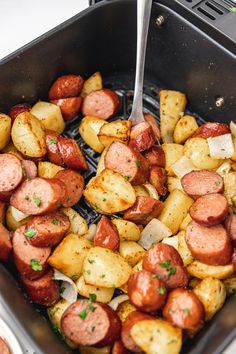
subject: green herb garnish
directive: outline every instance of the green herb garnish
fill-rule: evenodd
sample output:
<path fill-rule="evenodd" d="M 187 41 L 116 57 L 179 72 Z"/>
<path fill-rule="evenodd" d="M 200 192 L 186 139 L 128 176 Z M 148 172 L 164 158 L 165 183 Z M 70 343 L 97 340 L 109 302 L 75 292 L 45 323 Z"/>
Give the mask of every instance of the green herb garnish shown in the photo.
<path fill-rule="evenodd" d="M 190 309 L 189 308 L 185 308 L 184 307 L 183 312 L 189 314 L 190 313 Z"/>
<path fill-rule="evenodd" d="M 41 199 L 34 194 L 33 196 L 33 200 L 35 204 L 39 207 L 41 204 Z"/>
<path fill-rule="evenodd" d="M 24 231 L 24 235 L 28 238 L 31 238 L 36 235 L 36 231 L 32 229 L 28 229 Z"/>
<path fill-rule="evenodd" d="M 83 321 L 87 316 L 88 314 L 86 309 L 84 309 L 80 312 L 79 316 Z"/>
<path fill-rule="evenodd" d="M 141 169 L 141 165 L 139 161 L 135 160 L 134 161 L 138 169 Z"/>
<path fill-rule="evenodd" d="M 61 287 L 60 290 L 60 294 L 63 294 L 66 288 L 65 287 Z"/>
<path fill-rule="evenodd" d="M 50 138 L 47 143 L 49 145 L 53 144 L 57 144 L 57 140 L 54 138 Z"/>
<path fill-rule="evenodd" d="M 95 263 L 95 260 L 88 259 L 88 262 L 91 264 Z"/>
<path fill-rule="evenodd" d="M 59 221 L 55 218 L 53 218 L 51 222 L 52 224 L 57 225 L 59 224 Z"/>
<path fill-rule="evenodd" d="M 169 268 L 170 266 L 171 261 L 169 260 L 164 261 L 166 262 L 160 263 L 160 266 L 163 268 Z"/>
<path fill-rule="evenodd" d="M 93 302 L 96 301 L 97 296 L 95 295 L 97 294 L 92 294 L 94 293 L 90 294 L 89 295 L 89 301 Z"/>
<path fill-rule="evenodd" d="M 25 167 L 23 165 L 22 168 L 22 172 L 24 177 L 26 177 L 27 176 Z"/>
<path fill-rule="evenodd" d="M 128 176 L 124 176 L 125 181 L 129 181 L 131 178 L 131 176 L 127 175 Z"/>
<path fill-rule="evenodd" d="M 36 271 L 40 271 L 42 270 L 42 266 L 37 259 L 31 259 L 30 262 L 30 264 L 33 270 Z"/>
<path fill-rule="evenodd" d="M 166 293 L 166 289 L 162 287 L 158 287 L 158 289 L 157 289 L 159 294 L 162 295 L 164 295 Z"/>
<path fill-rule="evenodd" d="M 176 272 L 176 268 L 174 267 L 170 267 L 168 277 L 169 277 L 175 274 Z"/>

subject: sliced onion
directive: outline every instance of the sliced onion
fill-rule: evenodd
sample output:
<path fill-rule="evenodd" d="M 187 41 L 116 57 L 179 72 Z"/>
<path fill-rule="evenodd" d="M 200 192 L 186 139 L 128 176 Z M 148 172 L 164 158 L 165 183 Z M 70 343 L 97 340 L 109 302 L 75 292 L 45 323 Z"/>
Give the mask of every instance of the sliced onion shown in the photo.
<path fill-rule="evenodd" d="M 70 303 L 72 303 L 76 301 L 77 299 L 77 289 L 75 283 L 67 276 L 55 269 L 54 270 L 54 278 L 55 280 L 62 281 L 61 288 L 63 290 L 61 293 L 61 297 L 68 301 Z"/>
<path fill-rule="evenodd" d="M 95 224 L 91 224 L 89 227 L 88 231 L 84 236 L 87 240 L 92 241 L 94 239 L 96 232 L 97 226 Z"/>
<path fill-rule="evenodd" d="M 185 175 L 190 172 L 194 170 L 196 170 L 196 168 L 192 163 L 186 156 L 183 156 L 178 160 L 171 166 L 173 171 L 178 178 L 180 179 Z"/>
<path fill-rule="evenodd" d="M 141 237 L 139 241 L 138 242 L 144 249 L 148 249 L 149 248 L 153 245 L 159 242 L 165 238 L 171 236 L 172 234 L 171 230 L 164 224 L 159 220 L 154 218 L 147 224 L 141 233 Z"/>
<path fill-rule="evenodd" d="M 176 234 L 175 236 L 165 238 L 162 240 L 162 244 L 163 243 L 173 246 L 178 252 L 178 237 Z"/>
<path fill-rule="evenodd" d="M 155 188 L 152 184 L 146 183 L 148 184 L 145 184 L 143 185 L 149 194 L 149 196 L 155 199 L 159 200 L 159 196 L 158 193 Z"/>
<path fill-rule="evenodd" d="M 24 213 L 12 206 L 11 207 L 11 212 L 14 219 L 18 222 L 23 220 L 27 218 L 29 215 Z"/>
<path fill-rule="evenodd" d="M 225 162 L 221 165 L 220 166 L 216 171 L 218 174 L 223 175 L 229 173 L 231 169 L 231 165 L 230 161 L 227 161 Z"/>
<path fill-rule="evenodd" d="M 236 137 L 236 123 L 232 121 L 230 123 L 230 129 L 233 136 Z"/>
<path fill-rule="evenodd" d="M 225 134 L 220 136 L 209 138 L 207 140 L 210 152 L 210 154 L 211 158 L 218 159 L 222 159 L 229 158 L 233 157 L 235 153 L 234 149 L 234 145 L 231 134 Z"/>
<path fill-rule="evenodd" d="M 111 300 L 108 304 L 114 311 L 116 311 L 119 305 L 123 302 L 124 302 L 129 299 L 128 295 L 122 294 L 124 295 L 120 295 Z"/>

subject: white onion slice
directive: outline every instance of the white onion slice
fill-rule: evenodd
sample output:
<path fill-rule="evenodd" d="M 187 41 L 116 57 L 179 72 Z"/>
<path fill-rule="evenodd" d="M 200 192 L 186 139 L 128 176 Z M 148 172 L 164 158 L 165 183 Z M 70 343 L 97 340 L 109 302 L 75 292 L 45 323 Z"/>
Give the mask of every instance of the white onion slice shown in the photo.
<path fill-rule="evenodd" d="M 171 166 L 173 171 L 176 176 L 180 179 L 185 175 L 190 172 L 194 170 L 197 170 L 195 166 L 192 164 L 191 160 L 186 157 L 187 156 L 183 156 L 172 165 Z"/>
<path fill-rule="evenodd" d="M 111 300 L 108 304 L 114 311 L 116 311 L 119 305 L 120 304 L 125 301 L 129 299 L 128 295 L 122 294 L 124 295 L 120 295 Z"/>
<path fill-rule="evenodd" d="M 159 196 L 158 193 L 155 188 L 152 184 L 146 183 L 147 184 L 143 184 L 144 188 L 146 189 L 149 194 L 149 196 L 155 199 L 159 200 Z"/>
<path fill-rule="evenodd" d="M 87 240 L 92 241 L 94 239 L 96 232 L 97 226 L 95 224 L 91 224 L 89 227 L 88 231 L 84 236 Z"/>
<path fill-rule="evenodd" d="M 233 136 L 236 137 L 236 123 L 233 121 L 231 121 L 230 124 L 230 129 Z"/>
<path fill-rule="evenodd" d="M 162 240 L 162 244 L 163 243 L 173 246 L 178 252 L 178 237 L 176 234 L 175 236 L 165 238 Z"/>
<path fill-rule="evenodd" d="M 70 303 L 72 303 L 76 301 L 77 299 L 77 289 L 75 283 L 67 276 L 55 269 L 54 270 L 54 279 L 60 281 L 62 281 L 61 288 L 62 290 L 63 288 L 63 292 L 59 295 Z"/>
<path fill-rule="evenodd" d="M 235 154 L 233 141 L 232 139 L 232 135 L 230 134 L 225 134 L 220 136 L 209 138 L 207 140 L 210 152 L 211 159 L 212 158 L 216 159 L 220 159 L 231 158 Z"/>
<path fill-rule="evenodd" d="M 141 237 L 139 241 L 138 242 L 144 249 L 148 249 L 149 248 L 153 245 L 159 242 L 165 238 L 171 236 L 172 234 L 171 230 L 163 223 L 159 220 L 154 218 L 147 224 L 141 233 Z"/>
<path fill-rule="evenodd" d="M 29 215 L 24 213 L 12 206 L 11 205 L 11 210 L 13 218 L 18 222 L 23 220 L 27 218 Z"/>
<path fill-rule="evenodd" d="M 231 164 L 230 161 L 226 161 L 221 165 L 220 165 L 218 169 L 216 171 L 218 174 L 223 175 L 224 175 L 230 172 L 231 168 Z"/>

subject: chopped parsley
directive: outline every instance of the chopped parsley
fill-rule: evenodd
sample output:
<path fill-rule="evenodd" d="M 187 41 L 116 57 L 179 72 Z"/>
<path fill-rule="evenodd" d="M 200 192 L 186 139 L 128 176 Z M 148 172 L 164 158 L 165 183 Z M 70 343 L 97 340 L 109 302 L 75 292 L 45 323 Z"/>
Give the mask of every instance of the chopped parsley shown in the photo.
<path fill-rule="evenodd" d="M 65 287 L 61 287 L 60 290 L 60 294 L 63 294 L 66 288 Z"/>
<path fill-rule="evenodd" d="M 168 277 L 169 277 L 175 274 L 176 272 L 176 268 L 174 267 L 170 267 Z"/>
<path fill-rule="evenodd" d="M 57 144 L 57 140 L 54 138 L 50 138 L 48 141 L 48 145 L 55 144 Z"/>
<path fill-rule="evenodd" d="M 99 277 L 101 278 L 105 278 L 105 274 L 103 274 Z"/>
<path fill-rule="evenodd" d="M 30 201 L 30 197 L 28 195 L 24 198 L 28 201 Z"/>
<path fill-rule="evenodd" d="M 89 276 L 91 274 L 91 270 L 86 270 L 86 272 Z"/>
<path fill-rule="evenodd" d="M 190 313 L 190 309 L 188 308 L 184 308 L 183 311 L 184 313 L 189 314 Z"/>
<path fill-rule="evenodd" d="M 53 218 L 51 222 L 52 224 L 57 225 L 59 224 L 59 221 L 55 218 Z"/>
<path fill-rule="evenodd" d="M 88 262 L 91 264 L 95 263 L 95 260 L 88 259 Z"/>
<path fill-rule="evenodd" d="M 22 173 L 25 178 L 27 176 L 25 167 L 23 165 L 22 168 Z"/>
<path fill-rule="evenodd" d="M 94 293 L 90 294 L 89 295 L 89 301 L 93 302 L 96 301 L 97 296 L 95 295 L 97 294 L 92 294 Z"/>
<path fill-rule="evenodd" d="M 79 317 L 83 320 L 87 317 L 88 314 L 86 309 L 84 309 L 79 313 Z"/>
<path fill-rule="evenodd" d="M 220 181 L 216 181 L 215 184 L 217 186 L 221 185 L 221 182 Z"/>
<path fill-rule="evenodd" d="M 75 282 L 78 278 L 78 275 L 74 275 L 70 278 Z"/>
<path fill-rule="evenodd" d="M 160 266 L 163 268 L 169 268 L 170 266 L 171 261 L 169 260 L 164 261 L 166 262 L 160 263 Z"/>
<path fill-rule="evenodd" d="M 125 181 L 129 181 L 131 178 L 131 176 L 127 175 L 128 176 L 124 176 Z"/>
<path fill-rule="evenodd" d="M 103 202 L 106 202 L 108 200 L 105 198 L 104 197 Z"/>
<path fill-rule="evenodd" d="M 33 196 L 33 200 L 35 204 L 39 207 L 41 204 L 41 199 L 34 194 Z"/>
<path fill-rule="evenodd" d="M 175 274 L 176 273 L 176 269 L 177 268 L 173 267 L 170 266 L 171 262 L 170 260 L 166 260 L 165 262 L 161 263 L 160 264 L 161 267 L 164 268 L 165 268 L 169 271 L 168 276 L 169 277 Z"/>
<path fill-rule="evenodd" d="M 164 295 L 166 293 L 166 289 L 163 287 L 158 287 L 158 289 L 157 289 L 159 294 L 162 295 Z"/>
<path fill-rule="evenodd" d="M 141 169 L 141 165 L 139 161 L 135 160 L 134 161 L 138 169 Z"/>
<path fill-rule="evenodd" d="M 31 259 L 30 262 L 30 264 L 33 270 L 36 271 L 40 271 L 42 270 L 42 266 L 37 259 Z"/>
<path fill-rule="evenodd" d="M 30 229 L 26 229 L 24 232 L 24 234 L 27 238 L 31 238 L 36 235 L 36 231 L 32 229 L 28 228 Z"/>

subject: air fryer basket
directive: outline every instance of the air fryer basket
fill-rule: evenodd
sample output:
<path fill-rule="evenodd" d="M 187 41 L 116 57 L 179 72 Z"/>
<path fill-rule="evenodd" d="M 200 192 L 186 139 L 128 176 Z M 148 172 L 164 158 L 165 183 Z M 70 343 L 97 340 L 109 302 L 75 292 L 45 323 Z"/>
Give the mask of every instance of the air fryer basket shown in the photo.
<path fill-rule="evenodd" d="M 136 43 L 136 0 L 103 1 L 71 19 L 0 62 L 0 111 L 7 112 L 10 106 L 22 101 L 34 102 L 38 99 L 47 99 L 48 89 L 55 78 L 66 73 L 78 73 L 85 77 L 98 70 L 102 72 L 104 79 L 104 86 L 114 88 L 122 98 L 122 106 L 118 114 L 120 118 L 127 118 L 130 112 L 133 92 Z M 160 88 L 176 89 L 187 93 L 189 103 L 188 110 L 200 120 L 212 120 L 228 122 L 233 118 L 233 109 L 236 105 L 236 88 L 233 84 L 232 76 L 236 71 L 235 43 L 233 38 L 220 33 L 218 28 L 199 16 L 195 15 L 189 7 L 180 3 L 188 0 L 161 0 L 153 4 L 147 52 L 144 94 L 144 107 L 158 119 L 159 109 L 158 93 Z M 0 265 L 0 298 L 8 309 L 13 319 L 19 323 L 19 330 L 33 345 L 37 354 L 67 354 L 72 353 L 53 333 L 43 314 L 37 311 L 23 295 L 10 269 Z M 220 354 L 236 334 L 236 317 L 233 312 L 236 305 L 236 296 L 232 296 L 221 311 L 214 318 L 193 340 L 186 341 L 182 354 Z M 82 148 L 89 162 L 89 171 L 85 174 L 86 182 L 95 174 L 96 165 L 99 156 L 83 143 L 78 133 L 79 116 L 67 126 L 65 135 L 75 138 Z M 83 201 L 75 207 L 89 223 L 97 220 L 100 216 Z M 218 109 L 215 103 L 218 97 L 224 97 L 224 105 Z M 164 19 L 164 24 L 158 27 L 156 19 L 161 15 Z"/>

